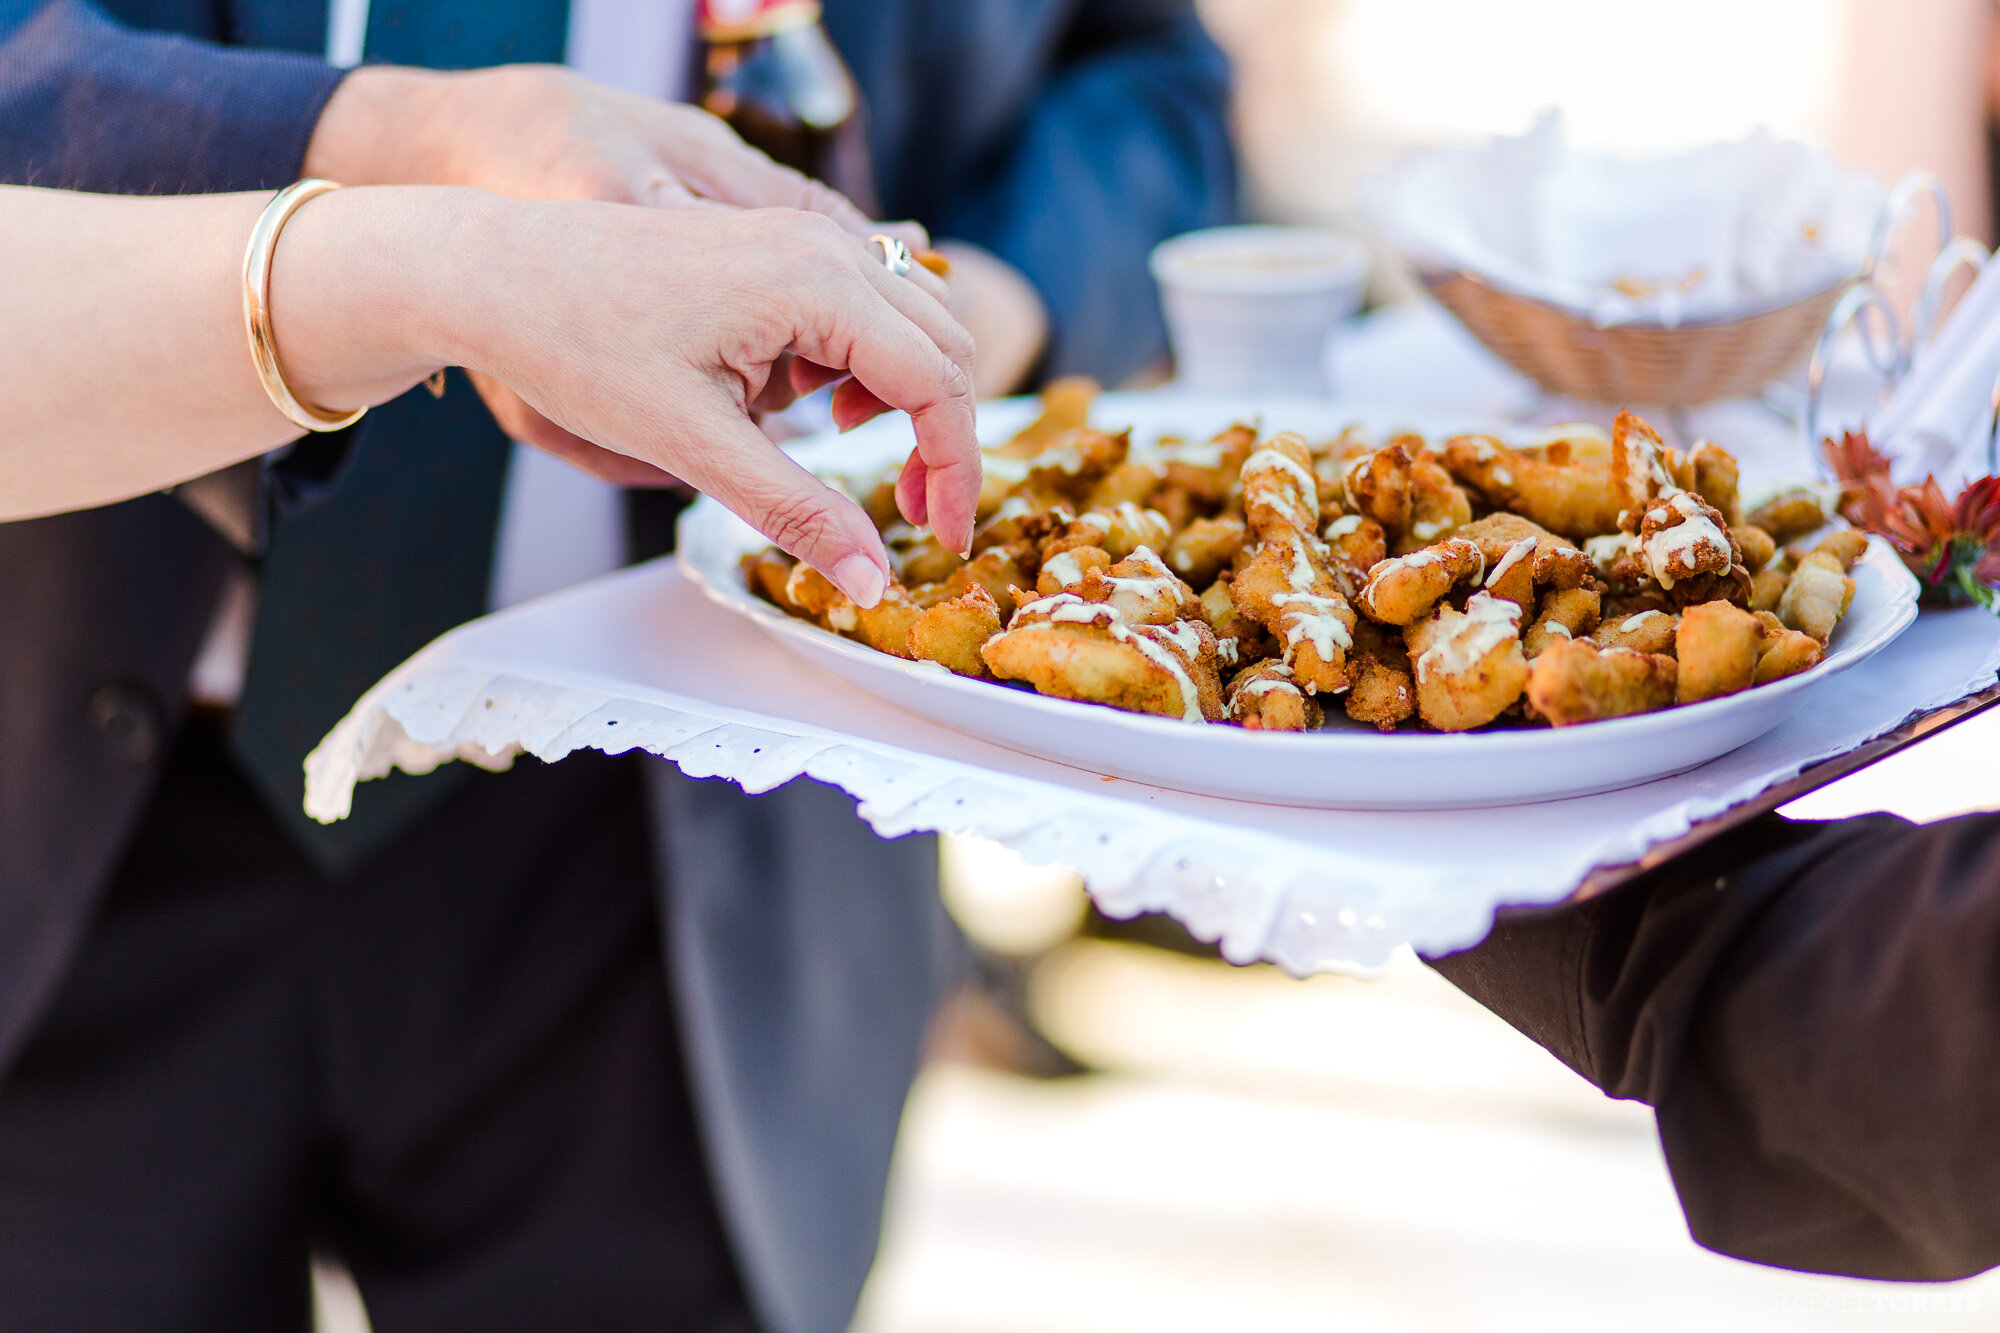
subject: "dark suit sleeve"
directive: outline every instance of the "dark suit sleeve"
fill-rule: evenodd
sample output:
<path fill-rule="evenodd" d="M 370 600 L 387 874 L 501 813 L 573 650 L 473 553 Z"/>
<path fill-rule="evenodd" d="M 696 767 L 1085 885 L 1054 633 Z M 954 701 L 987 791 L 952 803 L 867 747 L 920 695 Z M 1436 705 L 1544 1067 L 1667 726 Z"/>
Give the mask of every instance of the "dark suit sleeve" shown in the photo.
<path fill-rule="evenodd" d="M 1186 0 L 1086 0 L 1062 45 L 1056 69 L 1000 153 L 929 222 L 936 234 L 980 243 L 1023 271 L 1045 298 L 1052 315 L 1052 343 L 1045 366 L 1049 373 L 1084 372 L 1116 384 L 1165 352 L 1165 332 L 1146 262 L 1153 244 L 1181 231 L 1231 221 L 1236 214 L 1235 161 L 1227 130 L 1228 67 Z"/>
<path fill-rule="evenodd" d="M 120 194 L 202 193 L 274 189 L 298 178 L 314 126 L 343 73 L 317 60 L 292 54 L 231 50 L 193 40 L 125 29 L 82 0 L 62 0 L 38 6 L 0 2 L 0 182 Z M 269 501 L 282 510 L 323 494 L 343 463 L 353 432 L 314 438 L 273 457 L 265 472 Z"/>
<path fill-rule="evenodd" d="M 0 180 L 10 183 L 129 194 L 216 192 L 275 188 L 297 178 L 313 128 L 342 73 L 316 60 L 291 54 L 229 50 L 196 41 L 123 29 L 83 0 L 62 0 L 39 6 L 0 1 Z"/>
<path fill-rule="evenodd" d="M 2000 1264 L 2000 816 L 1979 815 L 1918 827 L 1886 815 L 1816 825 L 1767 817 L 1596 901 L 1505 921 L 1485 943 L 1432 965 L 1611 1095 L 1650 1103 L 1693 1238 L 1719 1252 L 1782 1267 L 1871 1277 L 1932 1280 L 1962 1277 Z"/>

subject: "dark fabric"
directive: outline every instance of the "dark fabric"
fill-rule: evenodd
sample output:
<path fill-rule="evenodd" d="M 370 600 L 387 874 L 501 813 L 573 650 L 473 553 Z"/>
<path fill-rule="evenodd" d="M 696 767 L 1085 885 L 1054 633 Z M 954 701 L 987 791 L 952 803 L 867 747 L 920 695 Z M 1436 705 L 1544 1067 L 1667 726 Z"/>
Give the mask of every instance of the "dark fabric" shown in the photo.
<path fill-rule="evenodd" d="M 324 502 L 276 517 L 261 577 L 255 636 L 234 730 L 236 748 L 278 817 L 326 870 L 338 872 L 368 856 L 447 791 L 453 779 L 359 791 L 351 819 L 324 826 L 303 814 L 303 761 L 310 750 L 377 680 L 438 635 L 484 613 L 499 509 L 511 447 L 469 382 L 454 371 L 441 401 L 419 389 L 375 410 L 353 429 L 354 446 L 343 482 Z"/>
<path fill-rule="evenodd" d="M 878 180 L 888 216 L 917 218 L 938 235 L 977 242 L 1024 271 L 1051 308 L 1053 340 L 1044 366 L 1049 373 L 1088 373 L 1115 385 L 1166 353 L 1165 329 L 1146 260 L 1153 245 L 1177 232 L 1236 220 L 1236 161 L 1227 130 L 1229 67 L 1186 0 L 955 0 L 826 0 L 827 29 L 853 65 L 869 101 Z"/>
<path fill-rule="evenodd" d="M 341 76 L 318 61 L 267 52 L 224 52 L 179 37 L 134 32 L 119 27 L 83 0 L 61 0 L 39 7 L 8 0 L 0 3 L 0 181 L 125 194 L 220 192 L 276 188 L 295 179 L 314 123 Z"/>
<path fill-rule="evenodd" d="M 0 1331 L 63 1333 L 306 1329 L 308 1245 L 330 1245 L 353 1267 L 378 1333 L 596 1329 L 747 1330 L 751 1327 L 699 1152 L 668 995 L 637 763 L 592 756 L 470 780 L 409 840 L 342 884 L 319 876 L 237 773 L 218 736 L 198 724 L 182 740 L 73 970 L 0 1094 Z"/>
<path fill-rule="evenodd" d="M 183 506 L 166 497 L 156 496 L 111 508 L 0 525 L 0 1072 L 4 1070 L 85 930 L 91 901 L 117 862 L 126 832 L 145 806 L 186 702 L 186 681 L 208 619 L 236 557 L 226 543 Z M 106 618 L 98 609 L 106 587 L 119 589 L 121 614 Z"/>
<path fill-rule="evenodd" d="M 1881 1278 L 1948 1280 L 2000 1265 L 2000 815 L 1977 815 L 1919 827 L 1887 815 L 1820 824 L 1764 818 L 1595 901 L 1507 919 L 1477 948 L 1432 961 L 1435 968 L 1611 1095 L 1650 1103 L 1693 1238 L 1713 1250 L 1780 1267 Z"/>

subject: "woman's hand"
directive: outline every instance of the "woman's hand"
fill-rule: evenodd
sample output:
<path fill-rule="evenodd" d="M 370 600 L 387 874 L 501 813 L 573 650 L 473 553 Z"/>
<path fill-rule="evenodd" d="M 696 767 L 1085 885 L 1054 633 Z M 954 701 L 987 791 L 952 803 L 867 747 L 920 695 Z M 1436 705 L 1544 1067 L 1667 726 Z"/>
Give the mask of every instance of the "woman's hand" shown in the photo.
<path fill-rule="evenodd" d="M 856 503 L 813 477 L 767 440 L 751 419 L 752 406 L 791 389 L 839 372 L 854 377 L 836 390 L 835 415 L 850 423 L 885 406 L 910 413 L 918 441 L 896 490 L 905 518 L 932 528 L 952 550 L 969 549 L 979 480 L 971 380 L 972 340 L 944 309 L 942 284 L 918 267 L 907 278 L 889 274 L 870 247 L 821 214 L 788 210 L 645 210 L 601 204 L 524 204 L 451 192 L 481 215 L 468 226 L 485 241 L 443 239 L 433 272 L 435 359 L 493 375 L 556 425 L 596 445 L 681 478 L 718 499 L 794 555 L 823 571 L 863 606 L 875 603 L 891 574 L 876 528 Z"/>
<path fill-rule="evenodd" d="M 917 250 L 927 243 L 921 226 L 872 222 L 838 192 L 772 160 L 740 139 L 722 120 L 696 107 L 646 97 L 597 83 L 558 65 L 517 65 L 450 73 L 382 65 L 357 68 L 342 81 L 314 129 L 302 173 L 348 184 L 437 184 L 469 186 L 523 199 L 604 201 L 664 208 L 795 208 L 824 214 L 858 237 L 884 231 Z M 500 425 L 509 435 L 622 485 L 666 485 L 674 478 L 646 464 L 601 450 L 547 419 L 496 378 L 474 371 L 471 377 Z M 775 376 L 758 409 L 779 411 L 796 396 L 839 376 L 805 367 Z M 864 393 L 843 389 L 839 418 L 848 427 L 884 409 Z"/>

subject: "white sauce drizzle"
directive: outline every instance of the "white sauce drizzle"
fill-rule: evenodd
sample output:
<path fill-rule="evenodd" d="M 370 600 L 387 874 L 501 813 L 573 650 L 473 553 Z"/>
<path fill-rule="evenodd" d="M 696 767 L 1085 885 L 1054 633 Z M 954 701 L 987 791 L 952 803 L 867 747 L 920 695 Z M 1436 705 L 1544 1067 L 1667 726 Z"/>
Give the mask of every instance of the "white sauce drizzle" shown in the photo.
<path fill-rule="evenodd" d="M 1527 535 L 1511 545 L 1498 563 L 1494 565 L 1483 582 L 1483 586 L 1490 588 L 1512 568 L 1534 550 L 1537 544 L 1537 537 Z"/>
<path fill-rule="evenodd" d="M 1335 520 L 1327 526 L 1323 537 L 1330 542 L 1350 535 L 1358 531 L 1363 520 L 1359 514 L 1347 514 Z"/>
<path fill-rule="evenodd" d="M 1513 602 L 1481 591 L 1473 594 L 1464 611 L 1437 640 L 1419 656 L 1415 664 L 1418 680 L 1425 680 L 1440 672 L 1455 676 L 1472 669 L 1490 653 L 1503 646 L 1510 639 L 1518 639 L 1520 608 Z"/>
<path fill-rule="evenodd" d="M 1063 552 L 1047 560 L 1041 568 L 1064 587 L 1082 582 L 1083 571 L 1073 550 Z"/>

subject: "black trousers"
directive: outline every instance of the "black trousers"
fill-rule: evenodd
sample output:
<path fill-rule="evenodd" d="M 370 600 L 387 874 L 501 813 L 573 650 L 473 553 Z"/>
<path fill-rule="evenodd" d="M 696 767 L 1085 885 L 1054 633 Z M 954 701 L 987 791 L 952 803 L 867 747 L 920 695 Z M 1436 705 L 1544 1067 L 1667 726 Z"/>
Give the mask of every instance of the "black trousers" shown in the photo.
<path fill-rule="evenodd" d="M 748 1329 L 751 1323 L 700 1152 L 663 972 L 652 864 L 635 760 L 589 755 L 466 780 L 437 811 L 362 872 L 335 884 L 312 870 L 238 775 L 212 730 L 191 726 L 63 991 L 0 1090 L 0 1330 L 239 1333 L 309 1328 L 308 1252 L 321 1245 L 343 1256 L 361 1286 L 377 1331 Z"/>

